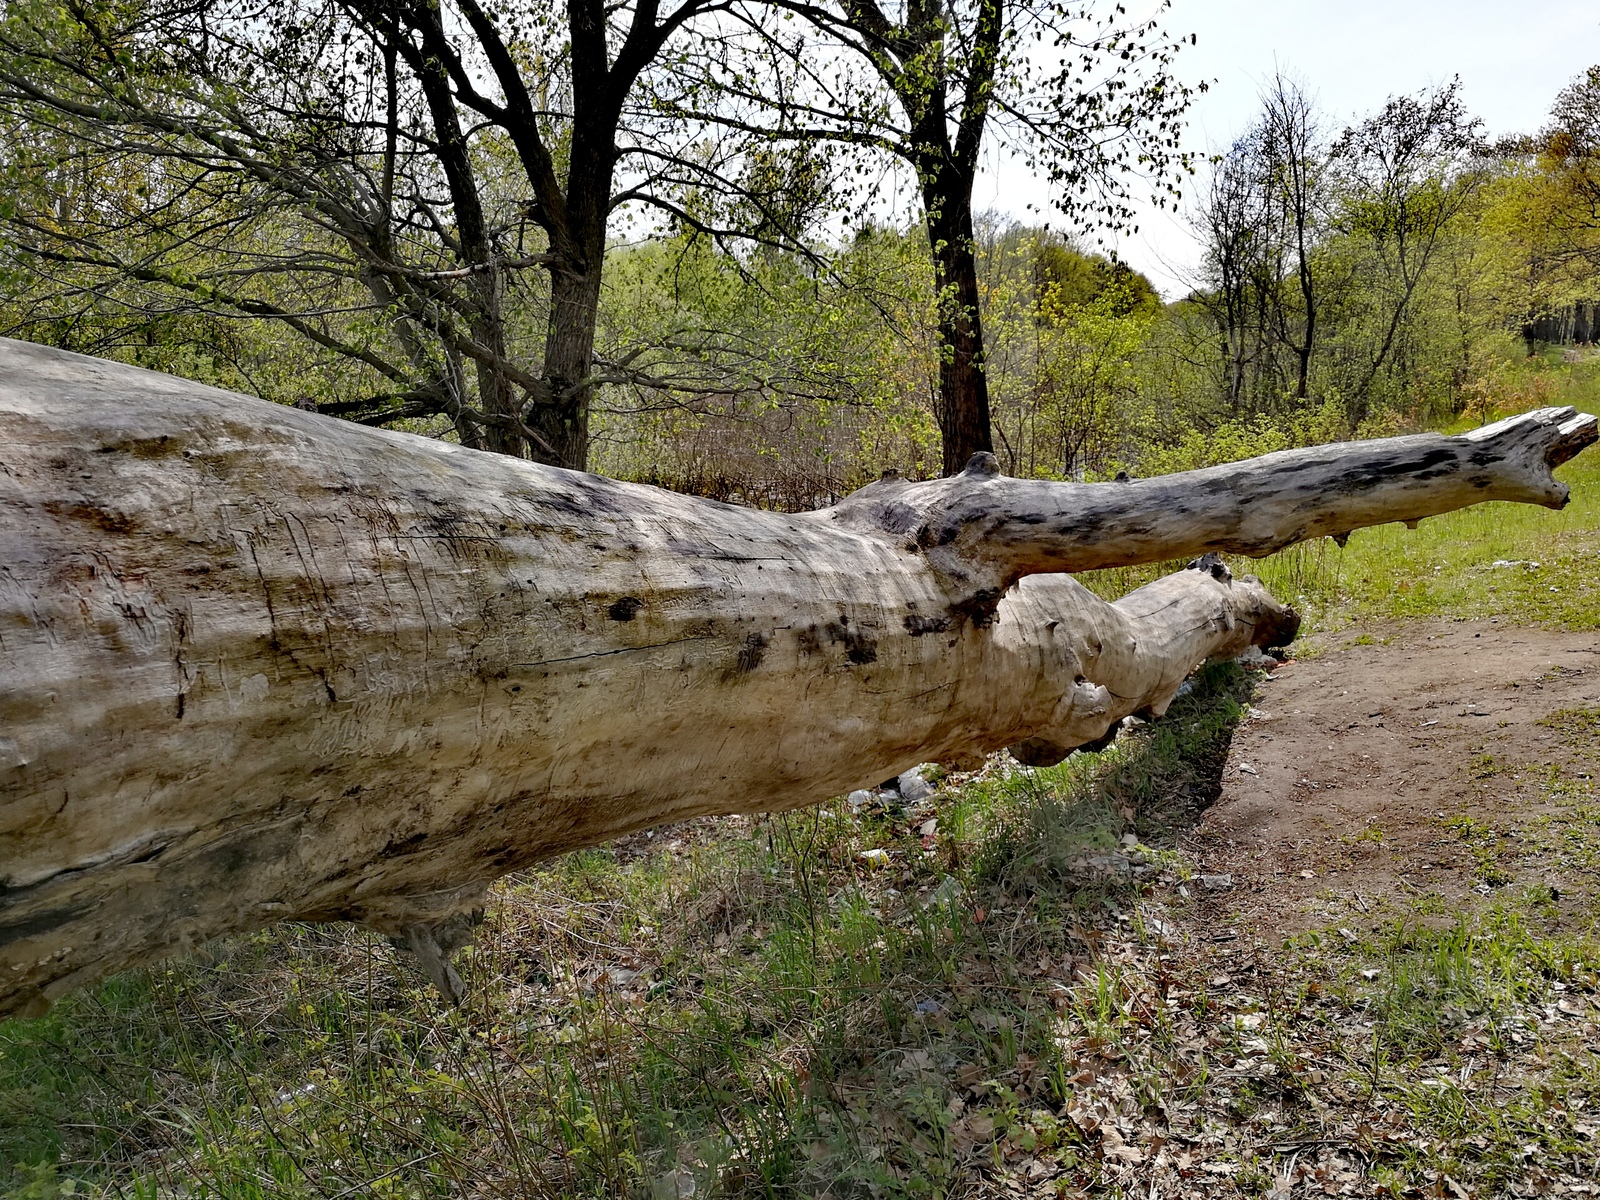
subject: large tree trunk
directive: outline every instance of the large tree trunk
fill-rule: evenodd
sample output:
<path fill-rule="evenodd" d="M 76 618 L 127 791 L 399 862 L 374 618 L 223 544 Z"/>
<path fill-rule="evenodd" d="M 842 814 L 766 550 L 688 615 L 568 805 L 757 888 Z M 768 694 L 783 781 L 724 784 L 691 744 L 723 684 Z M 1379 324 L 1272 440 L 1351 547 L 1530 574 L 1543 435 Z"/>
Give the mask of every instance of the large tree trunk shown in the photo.
<path fill-rule="evenodd" d="M 594 352 L 617 150 L 616 141 L 624 96 L 630 85 L 619 63 L 616 76 L 606 64 L 605 8 L 594 0 L 571 3 L 568 10 L 573 35 L 572 62 L 575 118 L 568 158 L 566 187 L 559 214 L 545 213 L 554 261 L 550 267 L 550 307 L 542 375 L 545 390 L 529 412 L 531 458 L 544 464 L 581 471 L 587 469 Z"/>
<path fill-rule="evenodd" d="M 1058 573 L 1221 550 L 1258 554 L 1306 538 L 1502 498 L 1560 507 L 1568 493 L 1549 470 L 1595 438 L 1594 418 L 1548 408 L 1463 437 L 1418 436 L 1281 453 L 1229 467 L 1131 483 L 1075 486 L 1004 478 L 985 455 L 956 477 L 917 483 L 885 479 L 816 514 L 753 511 L 349 424 L 97 360 L 0 340 L 0 1014 L 38 1011 L 67 989 L 203 939 L 287 919 L 348 919 L 421 940 L 508 870 L 634 829 L 706 813 L 775 810 L 814 802 L 925 761 L 1014 745 L 1036 762 L 1100 736 L 1127 711 L 1162 711 L 1186 673 L 1206 657 L 1292 637 L 1294 615 L 1208 558 L 1110 606 Z"/>
<path fill-rule="evenodd" d="M 937 329 L 939 340 L 939 392 L 936 415 L 941 434 L 944 475 L 960 472 L 975 453 L 993 451 L 992 434 L 970 199 L 971 179 L 946 165 L 923 186 L 938 302 Z"/>
<path fill-rule="evenodd" d="M 581 471 L 587 466 L 591 391 L 587 384 L 592 365 L 604 249 L 581 267 L 565 263 L 552 272 L 551 304 L 543 380 L 548 391 L 530 411 L 526 422 L 537 436 L 531 444 L 531 457 L 536 461 Z"/>

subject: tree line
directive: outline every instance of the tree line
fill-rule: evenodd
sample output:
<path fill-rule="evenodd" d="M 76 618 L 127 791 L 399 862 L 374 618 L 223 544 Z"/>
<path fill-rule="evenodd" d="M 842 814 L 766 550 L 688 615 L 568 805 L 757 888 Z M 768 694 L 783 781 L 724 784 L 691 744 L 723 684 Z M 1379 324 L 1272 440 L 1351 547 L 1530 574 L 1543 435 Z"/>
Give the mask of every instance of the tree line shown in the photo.
<path fill-rule="evenodd" d="M 1187 332 L 1195 343 L 1215 342 L 1214 385 L 1232 414 L 1255 414 L 1304 405 L 1312 397 L 1337 403 L 1352 433 L 1380 413 L 1399 411 L 1431 418 L 1459 413 L 1490 360 L 1504 357 L 1506 339 L 1522 332 L 1531 354 L 1550 315 L 1594 295 L 1600 227 L 1590 195 L 1596 171 L 1595 140 L 1600 131 L 1600 71 L 1592 70 L 1558 94 L 1544 130 L 1491 143 L 1461 100 L 1459 81 L 1388 101 L 1380 110 L 1342 131 L 1331 130 L 1301 86 L 1279 76 L 1267 87 L 1257 121 L 1217 159 L 1197 208 L 1197 230 L 1207 251 Z"/>
<path fill-rule="evenodd" d="M 994 450 L 1009 473 L 1078 478 L 1134 472 L 1447 417 L 1536 381 L 1518 354 L 1591 301 L 1600 238 L 1600 73 L 1564 87 L 1539 132 L 1488 144 L 1454 83 L 1391 101 L 1350 128 L 1335 129 L 1296 80 L 1271 79 L 1250 129 L 1207 161 L 1184 150 L 1181 121 L 1195 91 L 1178 76 L 1180 37 L 1092 0 L 709 1 L 484 5 L 480 0 L 309 0 L 271 9 L 248 0 L 160 0 L 144 5 L 23 0 L 0 17 L 0 318 L 5 332 L 152 366 L 362 422 L 449 437 L 469 446 L 761 504 L 809 508 L 893 466 L 920 475 L 957 471 L 976 450 Z M 1186 297 L 1166 305 L 1144 277 L 1056 229 L 1010 223 L 973 210 L 974 183 L 985 146 L 1020 156 L 1049 182 L 1064 228 L 1127 225 L 1142 194 L 1173 205 L 1184 188 L 1203 262 Z"/>
<path fill-rule="evenodd" d="M 630 345 L 595 349 L 605 265 L 619 216 L 649 212 L 741 254 L 765 246 L 817 264 L 826 256 L 818 221 L 875 203 L 892 164 L 905 163 L 920 207 L 935 289 L 940 362 L 938 408 L 947 468 L 990 446 L 974 253 L 971 191 L 985 141 L 1010 139 L 1056 180 L 1063 208 L 1126 205 L 1133 175 L 1163 177 L 1178 164 L 1177 125 L 1190 93 L 1169 72 L 1175 46 L 1152 20 L 1136 24 L 1076 0 L 914 0 L 884 9 L 873 0 L 709 0 L 541 3 L 327 0 L 267 6 L 252 0 L 159 0 L 151 4 L 23 0 L 0 21 L 0 96 L 9 120 L 13 193 L 5 214 L 15 268 L 51 279 L 90 307 L 146 316 L 268 320 L 335 369 L 344 387 L 324 410 L 377 423 L 443 416 L 464 444 L 580 469 L 588 465 L 593 398 L 603 387 L 648 381 Z"/>

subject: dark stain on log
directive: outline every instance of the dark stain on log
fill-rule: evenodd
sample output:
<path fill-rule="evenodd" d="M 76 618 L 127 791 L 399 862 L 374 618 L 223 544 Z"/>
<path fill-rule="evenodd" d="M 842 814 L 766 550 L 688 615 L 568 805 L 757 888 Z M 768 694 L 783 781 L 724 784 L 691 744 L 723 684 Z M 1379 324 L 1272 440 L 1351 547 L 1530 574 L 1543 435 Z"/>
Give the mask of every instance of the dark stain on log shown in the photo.
<path fill-rule="evenodd" d="M 89 906 L 81 903 L 50 910 L 4 924 L 0 924 L 0 946 L 49 932 L 82 916 L 89 911 Z"/>
<path fill-rule="evenodd" d="M 188 614 L 181 610 L 176 613 L 176 645 L 173 657 L 177 678 L 176 719 L 181 720 L 185 714 L 186 704 L 186 694 L 191 682 L 189 670 L 184 658 L 184 643 L 188 637 Z"/>
<path fill-rule="evenodd" d="M 1152 533 L 1153 522 L 1136 517 L 1119 510 L 1103 511 L 1086 509 L 1074 514 L 1051 529 L 1050 533 L 1081 545 L 1086 545 L 1107 537 L 1135 539 Z M 1163 507 L 1163 516 L 1172 515 L 1177 503 L 1169 500 Z"/>
<path fill-rule="evenodd" d="M 1363 469 L 1347 471 L 1343 479 L 1327 490 L 1354 493 L 1364 490 L 1374 482 L 1385 478 L 1410 476 L 1422 481 L 1453 473 L 1460 468 L 1457 456 L 1451 448 L 1440 447 L 1429 451 L 1417 459 L 1397 458 L 1391 461 L 1370 464 Z"/>
<path fill-rule="evenodd" d="M 735 668 L 737 674 L 745 674 L 756 670 L 763 660 L 769 641 L 766 635 L 756 632 L 748 635 L 737 658 Z"/>
<path fill-rule="evenodd" d="M 57 517 L 91 524 L 108 533 L 116 535 L 126 535 L 135 531 L 137 525 L 129 516 L 84 503 L 66 504 L 59 502 L 46 502 L 43 506 L 46 511 Z"/>
<path fill-rule="evenodd" d="M 1403 457 L 1376 467 L 1376 473 L 1381 476 L 1392 476 L 1412 474 L 1445 465 L 1455 468 L 1457 466 L 1456 455 L 1452 449 L 1441 447 L 1425 453 L 1420 459 L 1408 463 Z"/>
<path fill-rule="evenodd" d="M 174 447 L 168 445 L 171 439 L 170 435 L 163 434 L 154 437 L 138 438 L 129 438 L 99 447 L 97 453 L 104 454 L 117 453 L 150 460 L 165 459 L 173 453 Z"/>
<path fill-rule="evenodd" d="M 611 481 L 595 476 L 570 472 L 564 474 L 557 486 L 546 486 L 525 490 L 508 488 L 508 493 L 532 505 L 542 517 L 553 511 L 578 520 L 592 518 L 598 514 L 622 517 L 649 517 L 648 503 Z"/>
<path fill-rule="evenodd" d="M 909 505 L 897 502 L 871 506 L 870 510 L 874 523 L 888 532 L 899 534 L 910 532 L 920 518 L 917 511 Z"/>
<path fill-rule="evenodd" d="M 290 862 L 300 835 L 298 825 L 293 822 L 279 822 L 240 830 L 230 838 L 202 851 L 198 856 L 197 871 L 201 876 L 214 871 L 217 875 L 228 876 L 248 872 L 264 863 Z"/>
<path fill-rule="evenodd" d="M 644 606 L 643 601 L 633 596 L 625 596 L 616 601 L 608 608 L 608 614 L 611 620 L 621 622 L 631 622 Z"/>
<path fill-rule="evenodd" d="M 391 840 L 379 852 L 379 858 L 393 858 L 406 856 L 422 845 L 427 839 L 427 834 L 420 832 L 398 841 Z"/>
<path fill-rule="evenodd" d="M 995 622 L 997 608 L 1004 594 L 1003 588 L 984 588 L 977 591 L 970 597 L 953 603 L 949 610 L 956 619 L 971 621 L 974 626 L 985 627 Z"/>
<path fill-rule="evenodd" d="M 512 562 L 512 556 L 500 545 L 500 535 L 488 531 L 488 527 L 448 511 L 435 511 L 422 515 L 420 522 L 430 536 L 444 545 L 452 556 L 464 558 L 476 557 L 503 564 Z M 443 501 L 432 501 L 437 505 Z"/>
<path fill-rule="evenodd" d="M 823 631 L 832 642 L 845 645 L 847 658 L 852 664 L 865 665 L 875 662 L 877 658 L 876 641 L 868 635 L 849 629 L 847 615 L 841 614 L 839 621 L 826 625 Z"/>

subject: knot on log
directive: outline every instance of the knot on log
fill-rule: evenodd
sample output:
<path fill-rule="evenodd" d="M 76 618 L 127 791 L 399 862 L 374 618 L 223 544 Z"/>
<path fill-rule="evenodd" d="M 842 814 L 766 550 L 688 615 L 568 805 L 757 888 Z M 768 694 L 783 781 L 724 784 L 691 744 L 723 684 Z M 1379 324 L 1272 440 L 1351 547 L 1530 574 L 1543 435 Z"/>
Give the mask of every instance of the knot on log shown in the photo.
<path fill-rule="evenodd" d="M 1202 571 L 1223 582 L 1229 582 L 1232 578 L 1232 573 L 1220 555 L 1215 552 L 1210 552 L 1189 562 L 1186 569 Z"/>
<path fill-rule="evenodd" d="M 997 458 L 992 452 L 981 451 L 972 455 L 962 473 L 963 477 L 974 478 L 991 478 L 1001 475 L 999 463 Z"/>

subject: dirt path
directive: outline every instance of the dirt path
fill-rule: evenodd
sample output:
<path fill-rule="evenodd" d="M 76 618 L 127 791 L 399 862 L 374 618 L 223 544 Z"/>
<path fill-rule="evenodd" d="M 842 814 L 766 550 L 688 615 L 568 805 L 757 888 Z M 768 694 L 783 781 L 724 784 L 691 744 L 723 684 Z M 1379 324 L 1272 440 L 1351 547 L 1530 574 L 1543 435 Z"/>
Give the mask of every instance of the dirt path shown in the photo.
<path fill-rule="evenodd" d="M 1600 634 L 1536 630 L 1485 621 L 1410 623 L 1314 638 L 1301 658 L 1282 665 L 1257 691 L 1256 707 L 1234 736 L 1219 798 L 1187 841 L 1205 872 L 1233 875 L 1234 887 L 1204 894 L 1202 909 L 1242 934 L 1266 938 L 1341 921 L 1355 927 L 1401 900 L 1436 894 L 1441 919 L 1502 887 L 1554 886 L 1562 909 L 1572 912 L 1596 887 L 1592 865 L 1562 851 L 1583 839 L 1563 836 L 1572 807 L 1552 801 L 1550 788 L 1598 769 L 1580 717 L 1555 716 L 1600 705 Z"/>

